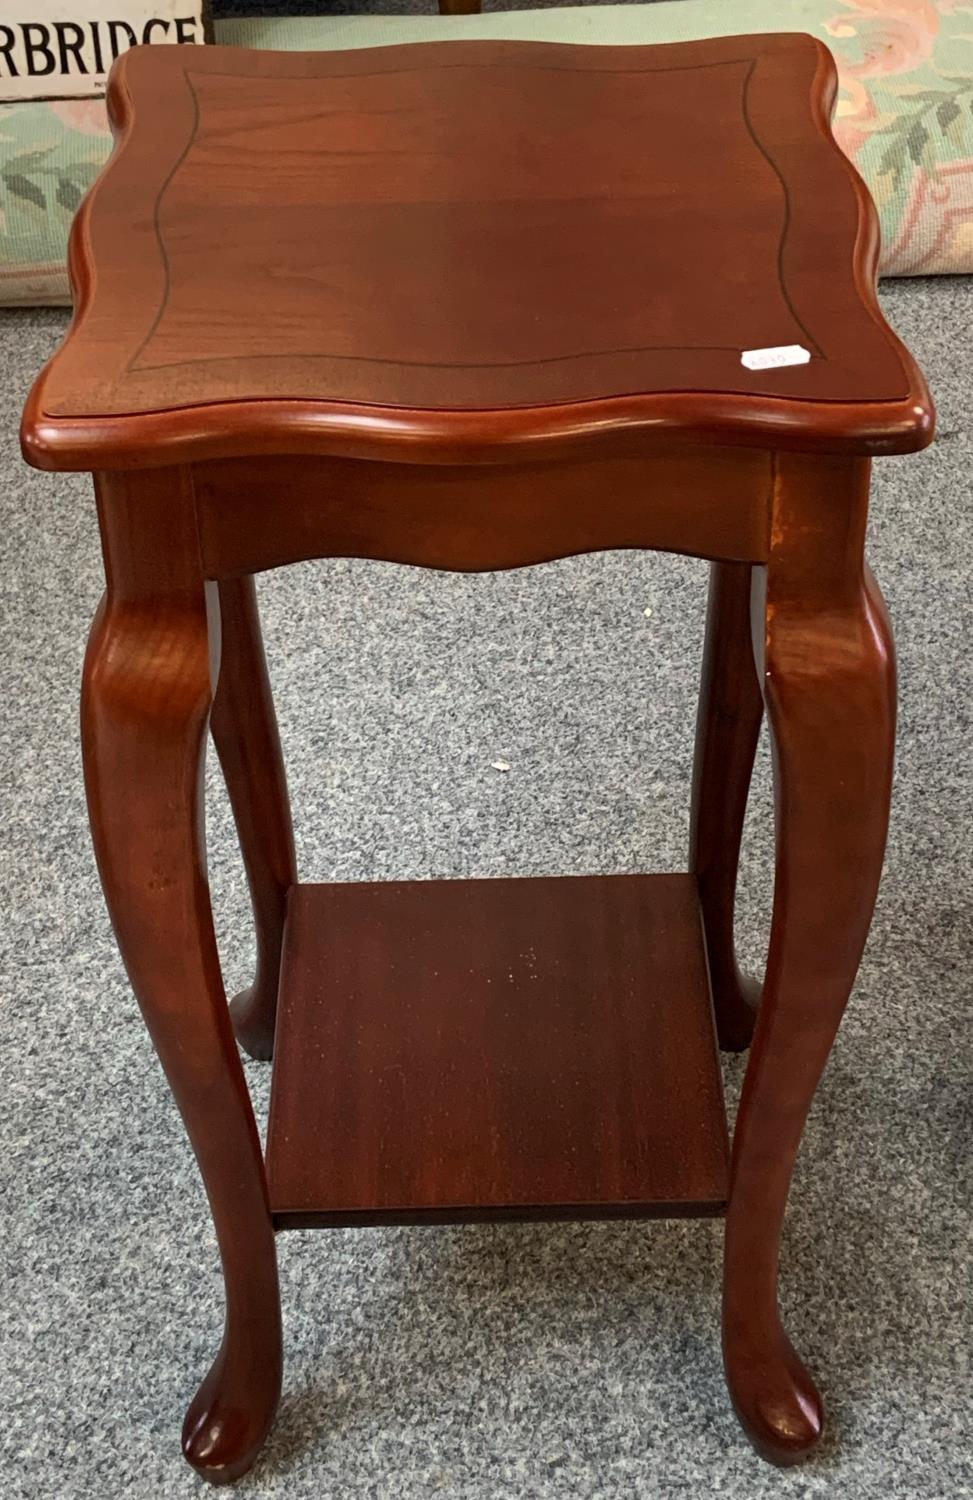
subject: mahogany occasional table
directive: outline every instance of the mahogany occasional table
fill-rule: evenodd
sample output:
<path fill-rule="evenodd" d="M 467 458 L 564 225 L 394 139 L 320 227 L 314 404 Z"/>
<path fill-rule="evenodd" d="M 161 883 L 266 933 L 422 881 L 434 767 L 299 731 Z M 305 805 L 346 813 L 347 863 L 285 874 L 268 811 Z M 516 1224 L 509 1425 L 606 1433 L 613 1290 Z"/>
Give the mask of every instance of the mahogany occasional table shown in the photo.
<path fill-rule="evenodd" d="M 157 47 L 130 50 L 113 71 L 109 102 L 119 144 L 73 230 L 74 326 L 28 399 L 22 445 L 31 464 L 94 473 L 108 582 L 85 660 L 82 733 L 90 816 L 102 880 L 123 958 L 198 1158 L 218 1234 L 226 1286 L 226 1336 L 185 1420 L 184 1454 L 209 1480 L 230 1481 L 251 1465 L 273 1421 L 282 1376 L 275 1231 L 309 1226 L 726 1214 L 724 1365 L 737 1414 L 760 1453 L 783 1464 L 806 1455 L 822 1431 L 821 1399 L 778 1319 L 777 1268 L 782 1215 L 804 1121 L 857 970 L 883 862 L 894 736 L 894 663 L 888 620 L 863 554 L 871 456 L 914 451 L 930 441 L 934 412 L 920 372 L 883 320 L 874 297 L 877 222 L 864 186 L 829 136 L 836 73 L 826 48 L 798 34 L 644 48 L 469 42 L 307 55 Z M 301 559 L 350 556 L 469 571 L 515 567 L 597 549 L 631 547 L 691 553 L 712 563 L 687 874 L 334 885 L 298 884 L 285 780 L 256 613 L 253 574 Z M 248 872 L 259 942 L 255 982 L 226 1007 L 207 888 L 201 777 L 208 724 L 222 760 Z M 773 741 L 777 816 L 777 886 L 762 999 L 733 958 L 733 893 L 747 789 L 764 704 Z M 262 1151 L 235 1043 L 275 1064 L 266 1152 Z M 744 1049 L 752 1047 L 730 1157 L 716 1048 Z"/>

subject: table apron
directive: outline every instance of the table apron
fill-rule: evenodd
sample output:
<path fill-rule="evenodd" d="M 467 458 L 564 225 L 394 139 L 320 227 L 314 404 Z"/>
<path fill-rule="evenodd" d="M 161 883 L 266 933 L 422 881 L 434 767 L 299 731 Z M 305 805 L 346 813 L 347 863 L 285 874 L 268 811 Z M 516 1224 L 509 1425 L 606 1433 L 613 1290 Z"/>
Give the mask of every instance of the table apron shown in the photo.
<path fill-rule="evenodd" d="M 603 549 L 642 548 L 731 561 L 766 562 L 769 550 L 773 455 L 760 450 L 695 447 L 664 454 L 582 462 L 476 466 L 424 466 L 312 457 L 235 459 L 199 463 L 192 468 L 203 572 L 209 578 L 233 577 L 317 557 L 356 557 L 468 572 L 513 568 Z"/>

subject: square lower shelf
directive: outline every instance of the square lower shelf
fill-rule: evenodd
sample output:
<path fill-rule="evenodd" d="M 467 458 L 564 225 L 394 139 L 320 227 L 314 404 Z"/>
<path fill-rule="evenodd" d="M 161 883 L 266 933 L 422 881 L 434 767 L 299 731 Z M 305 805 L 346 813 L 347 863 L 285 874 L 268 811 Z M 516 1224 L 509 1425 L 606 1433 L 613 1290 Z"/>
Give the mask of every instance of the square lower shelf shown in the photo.
<path fill-rule="evenodd" d="M 728 1192 L 727 1130 L 695 879 L 687 874 L 295 886 L 288 905 L 267 1149 L 270 1204 L 278 1228 L 328 1224 L 446 1222 L 491 1219 L 704 1215 L 722 1212 Z"/>

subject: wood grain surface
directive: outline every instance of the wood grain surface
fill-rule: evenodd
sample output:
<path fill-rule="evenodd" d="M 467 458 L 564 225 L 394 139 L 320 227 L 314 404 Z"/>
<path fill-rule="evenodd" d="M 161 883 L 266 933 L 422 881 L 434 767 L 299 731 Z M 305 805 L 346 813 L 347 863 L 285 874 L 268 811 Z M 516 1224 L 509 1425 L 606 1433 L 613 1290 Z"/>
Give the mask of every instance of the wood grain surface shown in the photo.
<path fill-rule="evenodd" d="M 726 1131 L 695 880 L 679 875 L 472 880 L 296 886 L 289 895 L 267 1153 L 268 1188 L 277 1226 L 512 1217 L 606 1217 L 720 1212 L 726 1199 Z"/>
<path fill-rule="evenodd" d="M 690 825 L 690 869 L 696 873 L 706 938 L 711 987 L 720 1046 L 729 1051 L 744 1050 L 751 1040 L 760 994 L 759 984 L 741 973 L 735 954 L 734 919 L 737 874 L 747 801 L 763 713 L 763 703 L 751 636 L 751 597 L 754 569 L 743 564 L 722 561 L 712 564 L 696 732 Z"/>
<path fill-rule="evenodd" d="M 786 34 L 651 47 L 599 47 L 513 42 L 450 42 L 313 54 L 133 48 L 113 70 L 109 103 L 120 146 L 77 219 L 71 249 L 79 317 L 32 400 L 24 432 L 28 456 L 47 467 L 153 463 L 263 451 L 303 451 L 440 461 L 575 448 L 594 439 L 657 441 L 674 427 L 727 442 L 903 451 L 927 440 L 931 417 L 921 376 L 878 312 L 874 297 L 875 218 L 866 190 L 832 140 L 827 118 L 836 83 L 830 53 L 807 36 Z M 743 352 L 793 344 L 810 351 L 805 365 L 749 370 Z"/>
<path fill-rule="evenodd" d="M 681 446 L 639 457 L 474 466 L 363 463 L 345 459 L 264 457 L 199 463 L 192 467 L 203 569 L 208 577 L 225 578 L 321 556 L 369 558 L 458 571 L 475 571 L 519 567 L 595 550 L 642 547 L 724 559 L 764 561 L 768 554 L 774 468 L 772 455 L 754 450 Z"/>
<path fill-rule="evenodd" d="M 281 1330 L 273 1229 L 313 1224 L 727 1212 L 722 1339 L 729 1391 L 747 1434 L 769 1460 L 792 1464 L 815 1448 L 825 1419 L 820 1394 L 781 1322 L 778 1269 L 784 1211 L 805 1119 L 854 981 L 881 873 L 896 721 L 894 651 L 881 596 L 863 560 L 871 455 L 920 447 L 931 438 L 934 411 L 920 373 L 880 316 L 874 296 L 876 218 L 864 188 L 829 136 L 834 64 L 812 39 L 789 34 L 647 49 L 459 42 L 315 55 L 133 48 L 112 73 L 117 152 L 76 219 L 71 251 L 78 312 L 65 344 L 32 389 L 23 421 L 24 454 L 41 467 L 94 469 L 108 585 L 92 631 L 84 675 L 83 744 L 90 815 L 101 877 L 123 958 L 200 1164 L 219 1241 L 227 1299 L 224 1340 L 186 1415 L 184 1453 L 201 1475 L 223 1483 L 251 1465 L 273 1420 L 281 1379 Z M 303 558 L 352 555 L 454 569 L 504 568 L 615 545 L 663 548 L 714 558 L 697 740 L 689 875 L 296 886 L 290 815 L 251 574 Z M 255 983 L 227 1010 L 206 877 L 202 750 L 215 687 L 213 721 L 249 876 L 259 945 Z M 733 906 L 741 831 L 762 707 L 773 747 L 777 876 L 767 969 L 758 1003 L 733 954 Z M 709 980 L 722 1044 L 750 1050 L 729 1171 Z M 233 1033 L 257 1056 L 277 1049 L 265 1162 Z M 811 351 L 806 365 L 749 371 L 742 349 L 796 342 Z"/>
<path fill-rule="evenodd" d="M 868 461 L 783 459 L 776 477 L 771 554 L 767 567 L 752 570 L 752 639 L 771 740 L 776 819 L 776 867 L 772 924 L 764 984 L 736 1122 L 725 1242 L 723 1344 L 728 1385 L 737 1412 L 756 1449 L 775 1463 L 790 1464 L 804 1459 L 821 1437 L 825 1418 L 822 1397 L 782 1323 L 778 1279 L 783 1218 L 804 1123 L 853 985 L 873 912 L 882 866 L 888 822 L 895 730 L 895 658 L 890 626 L 879 588 L 863 560 L 869 481 Z M 740 749 L 724 751 L 740 765 L 745 733 L 739 724 Z M 723 899 L 731 912 L 732 884 L 722 881 Z M 740 684 L 739 709 L 744 712 L 750 689 Z M 721 951 L 720 925 L 706 916 Z M 728 786 L 731 806 L 738 793 Z"/>
<path fill-rule="evenodd" d="M 213 681 L 221 665 L 215 584 L 205 584 L 198 569 L 192 494 L 187 475 L 100 476 L 97 489 L 106 564 L 106 593 L 93 622 L 84 666 L 81 731 L 89 817 L 101 881 L 122 958 L 194 1150 L 216 1230 L 225 1287 L 225 1322 L 220 1349 L 185 1413 L 182 1450 L 194 1468 L 216 1483 L 230 1482 L 248 1469 L 269 1431 L 279 1399 L 282 1369 L 281 1325 L 275 1248 L 260 1141 L 227 1007 L 210 905 L 205 846 L 204 755 Z"/>
<path fill-rule="evenodd" d="M 268 1060 L 272 1051 L 287 893 L 297 878 L 295 848 L 284 765 L 263 644 L 253 577 L 225 579 L 219 585 L 220 665 L 210 724 L 239 835 L 255 920 L 257 956 L 253 983 L 233 998 L 231 1010 L 236 1037 L 253 1056 Z"/>

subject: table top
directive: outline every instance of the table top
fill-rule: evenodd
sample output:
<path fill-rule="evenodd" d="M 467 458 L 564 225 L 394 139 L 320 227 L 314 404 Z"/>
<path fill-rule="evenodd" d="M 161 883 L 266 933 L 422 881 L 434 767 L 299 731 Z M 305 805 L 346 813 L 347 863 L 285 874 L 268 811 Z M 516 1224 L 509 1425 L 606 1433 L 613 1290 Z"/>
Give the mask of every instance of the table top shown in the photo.
<path fill-rule="evenodd" d="M 450 42 L 311 54 L 163 47 L 133 48 L 114 67 L 109 93 L 117 150 L 75 220 L 71 256 L 77 311 L 70 334 L 33 390 L 22 429 L 27 458 L 45 468 L 104 468 L 272 452 L 449 462 L 566 454 L 593 444 L 701 440 L 865 453 L 910 451 L 930 440 L 933 410 L 919 370 L 882 318 L 874 296 L 877 220 L 863 184 L 833 142 L 828 121 L 836 83 L 831 54 L 812 38 L 792 33 L 640 48 L 505 42 Z"/>

